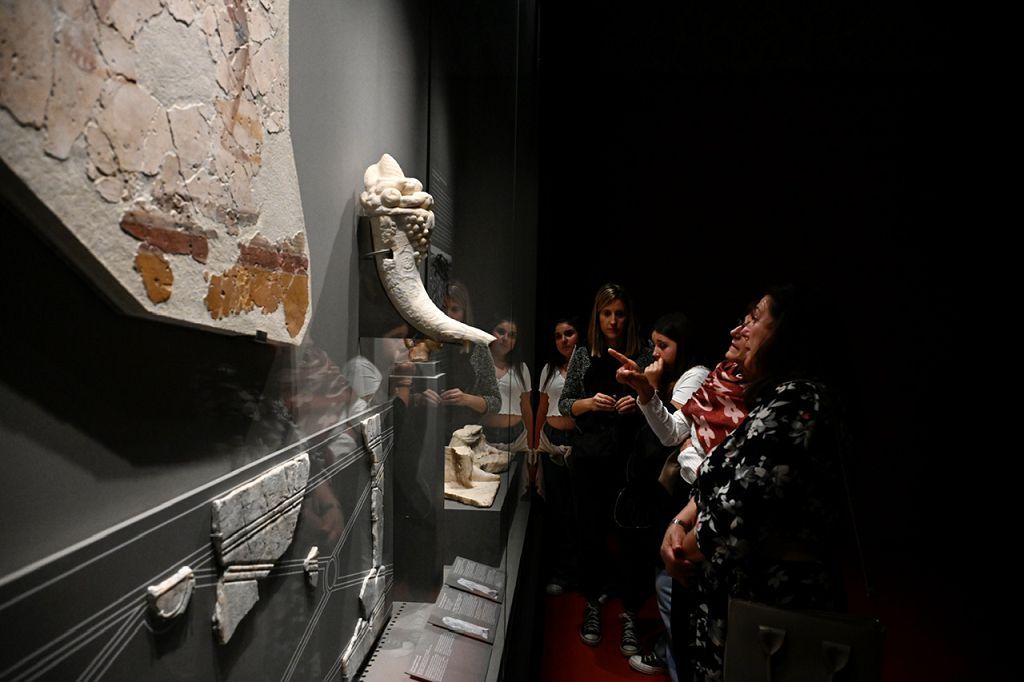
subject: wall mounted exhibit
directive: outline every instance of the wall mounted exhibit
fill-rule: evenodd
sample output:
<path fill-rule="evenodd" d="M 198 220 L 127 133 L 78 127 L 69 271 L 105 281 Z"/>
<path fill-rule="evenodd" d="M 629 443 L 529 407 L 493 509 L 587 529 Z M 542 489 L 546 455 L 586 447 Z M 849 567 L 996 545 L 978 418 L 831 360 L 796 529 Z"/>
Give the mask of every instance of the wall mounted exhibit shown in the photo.
<path fill-rule="evenodd" d="M 195 584 L 194 573 L 190 567 L 185 566 L 176 571 L 173 575 L 157 584 L 147 587 L 147 596 L 150 606 L 150 610 L 158 620 L 170 620 L 184 613 L 187 608 L 191 598 Z"/>
<path fill-rule="evenodd" d="M 271 469 L 256 479 L 215 500 L 212 506 L 212 540 L 218 558 L 224 569 L 217 587 L 217 599 L 213 623 L 220 642 L 227 644 L 241 620 L 259 599 L 257 581 L 269 575 L 276 561 L 292 542 L 308 478 L 310 465 L 308 453 L 304 453 Z"/>
<path fill-rule="evenodd" d="M 221 332 L 259 335 L 278 342 L 300 344 L 310 317 L 309 256 L 288 123 L 288 0 L 3 0 L 0 4 L 0 134 L 4 176 L 12 173 L 38 200 L 29 200 L 20 189 L 4 181 L 5 191 L 124 312 Z"/>
<path fill-rule="evenodd" d="M 433 303 L 425 289 L 419 271 L 419 262 L 428 253 L 430 236 L 434 223 L 432 196 L 422 190 L 421 181 L 406 177 L 396 160 L 385 153 L 378 162 L 368 167 L 364 175 L 364 190 L 360 196 L 361 204 L 370 220 L 374 252 L 378 268 L 386 293 L 400 315 L 416 329 L 434 339 L 454 343 L 467 341 L 486 346 L 496 339 L 490 334 L 450 318 Z"/>

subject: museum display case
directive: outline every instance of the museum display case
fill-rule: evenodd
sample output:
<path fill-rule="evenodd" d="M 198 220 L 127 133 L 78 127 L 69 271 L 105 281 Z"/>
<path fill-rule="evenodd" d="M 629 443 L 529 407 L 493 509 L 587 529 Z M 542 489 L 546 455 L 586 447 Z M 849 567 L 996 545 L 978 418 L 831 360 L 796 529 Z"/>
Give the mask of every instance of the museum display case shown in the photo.
<path fill-rule="evenodd" d="M 407 679 L 417 650 L 453 636 L 472 638 L 474 679 L 507 679 L 503 666 L 530 515 L 528 440 L 484 415 L 501 411 L 491 345 L 496 322 L 514 322 L 528 364 L 533 353 L 536 214 L 533 2 L 507 1 L 480 9 L 455 2 L 287 2 L 283 0 L 119 0 L 103 3 L 11 0 L 0 5 L 0 61 L 5 67 L 0 98 L 0 203 L 11 255 L 2 280 L 11 293 L 0 305 L 9 330 L 0 362 L 4 545 L 0 560 L 0 679 Z M 488 626 L 460 617 L 460 603 L 485 598 Z M 421 679 L 445 679 L 435 654 L 433 668 L 416 672 Z"/>

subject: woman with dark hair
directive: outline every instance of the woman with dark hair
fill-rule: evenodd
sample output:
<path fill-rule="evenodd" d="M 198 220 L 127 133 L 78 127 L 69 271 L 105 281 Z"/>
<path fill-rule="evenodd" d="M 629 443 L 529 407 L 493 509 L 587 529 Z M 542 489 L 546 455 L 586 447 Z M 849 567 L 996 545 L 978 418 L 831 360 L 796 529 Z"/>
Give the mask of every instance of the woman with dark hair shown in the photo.
<path fill-rule="evenodd" d="M 670 523 L 662 545 L 662 557 L 671 576 L 690 586 L 696 606 L 691 613 L 691 635 L 688 654 L 697 680 L 721 679 L 730 596 L 788 609 L 831 608 L 836 588 L 831 568 L 831 538 L 836 517 L 835 503 L 841 496 L 833 411 L 824 387 L 818 380 L 819 319 L 805 296 L 791 286 L 772 288 L 754 307 L 740 334 L 745 351 L 742 361 L 744 376 L 750 384 L 746 396 L 749 408 L 748 418 L 711 453 L 701 466 L 689 504 Z"/>
<path fill-rule="evenodd" d="M 496 413 L 500 408 L 501 402 L 492 359 L 487 346 L 476 344 L 446 344 L 431 357 L 440 360 L 447 375 L 448 388 L 439 394 L 432 389 L 427 389 L 422 393 L 429 401 L 446 407 L 446 443 L 454 431 L 468 424 L 477 424 L 484 415 Z M 463 283 L 453 280 L 448 286 L 443 302 L 443 309 L 453 319 L 473 325 L 472 311 L 468 290 Z"/>
<path fill-rule="evenodd" d="M 545 506 L 548 520 L 545 524 L 545 554 L 550 564 L 546 590 L 548 594 L 560 594 L 576 581 L 577 562 L 576 545 L 573 529 L 573 502 L 567 460 L 571 450 L 575 424 L 575 419 L 560 414 L 558 406 L 564 387 L 569 361 L 578 342 L 580 325 L 576 317 L 560 317 L 555 320 L 548 360 L 541 371 L 539 379 L 539 402 L 536 420 L 534 446 L 540 454 Z"/>
<path fill-rule="evenodd" d="M 487 441 L 500 447 L 507 446 L 510 453 L 531 449 L 533 440 L 532 384 L 528 367 L 522 360 L 518 338 L 518 325 L 506 316 L 497 320 L 490 330 L 496 340 L 489 345 L 495 369 L 495 374 L 501 400 L 501 405 L 497 413 L 485 415 L 482 420 Z"/>
<path fill-rule="evenodd" d="M 678 474 L 673 473 L 671 481 L 661 481 L 663 469 L 670 468 L 679 449 L 679 442 L 663 443 L 649 425 L 643 424 L 636 435 L 626 467 L 626 482 L 615 502 L 615 521 L 620 528 L 625 572 L 622 588 L 623 616 L 623 635 L 619 650 L 624 656 L 633 657 L 640 653 L 635 624 L 637 611 L 654 591 L 656 574 L 660 565 L 657 550 L 664 525 L 688 497 L 688 490 L 677 484 Z M 706 366 L 692 364 L 692 326 L 684 314 L 676 312 L 660 316 L 651 330 L 652 360 L 635 386 L 639 396 L 653 394 L 666 411 L 673 412 L 683 406 L 709 375 Z M 611 349 L 609 353 L 618 361 L 637 367 L 631 360 Z"/>
<path fill-rule="evenodd" d="M 642 421 L 637 410 L 634 390 L 617 383 L 615 375 L 620 363 L 607 352 L 611 348 L 629 357 L 635 357 L 640 349 L 634 310 L 628 294 L 622 286 L 611 283 L 602 286 L 595 296 L 588 329 L 588 346 L 577 345 L 570 360 L 559 407 L 562 416 L 575 418 L 577 429 L 569 465 L 575 508 L 575 520 L 580 556 L 580 588 L 586 600 L 580 636 L 585 645 L 596 646 L 601 640 L 600 597 L 609 580 L 612 563 L 607 547 L 607 536 L 612 527 L 612 512 L 616 495 L 623 485 L 626 458 Z M 635 624 L 624 615 L 624 634 L 635 633 Z"/>

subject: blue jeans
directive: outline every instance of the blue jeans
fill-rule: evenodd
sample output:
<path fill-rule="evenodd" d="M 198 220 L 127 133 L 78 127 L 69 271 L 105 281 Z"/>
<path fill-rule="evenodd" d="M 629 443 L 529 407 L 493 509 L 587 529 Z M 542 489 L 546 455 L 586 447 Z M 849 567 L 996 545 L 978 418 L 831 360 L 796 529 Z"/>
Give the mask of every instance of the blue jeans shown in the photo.
<path fill-rule="evenodd" d="M 678 674 L 672 652 L 671 615 L 672 593 L 672 578 L 663 569 L 656 575 L 655 588 L 659 612 L 667 631 L 657 640 L 654 646 L 654 652 L 667 663 L 669 673 L 673 682 L 678 682 Z"/>

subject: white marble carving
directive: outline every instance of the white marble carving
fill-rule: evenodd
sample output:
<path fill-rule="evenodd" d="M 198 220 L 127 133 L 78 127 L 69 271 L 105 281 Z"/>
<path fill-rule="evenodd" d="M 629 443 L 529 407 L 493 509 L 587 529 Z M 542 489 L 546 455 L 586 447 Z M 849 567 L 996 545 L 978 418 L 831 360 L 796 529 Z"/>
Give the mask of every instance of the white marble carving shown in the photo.
<path fill-rule="evenodd" d="M 33 221 L 126 313 L 226 333 L 253 335 L 263 332 L 270 341 L 301 344 L 310 316 L 309 256 L 288 123 L 288 0 L 263 3 L 239 0 L 0 0 L 0 158 L 29 191 L 10 183 L 0 190 Z"/>
<path fill-rule="evenodd" d="M 212 503 L 212 541 L 220 562 L 225 568 L 218 585 L 218 610 L 214 622 L 222 644 L 227 642 L 241 620 L 258 598 L 255 582 L 269 575 L 276 561 L 291 544 L 305 491 L 310 466 L 308 453 L 303 453 L 267 471 L 257 479 L 236 488 Z M 235 588 L 234 585 L 251 585 L 252 589 Z"/>
<path fill-rule="evenodd" d="M 508 469 L 510 458 L 510 452 L 493 446 L 488 443 L 483 433 L 483 427 L 479 425 L 467 425 L 453 433 L 449 446 L 453 447 L 462 446 L 468 447 L 472 450 L 474 463 L 485 471 L 493 473 L 501 473 Z"/>
<path fill-rule="evenodd" d="M 223 582 L 217 584 L 216 602 L 213 623 L 214 629 L 221 644 L 226 644 L 231 638 L 240 622 L 256 603 L 259 599 L 258 586 L 255 580 Z"/>
<path fill-rule="evenodd" d="M 500 485 L 500 475 L 484 471 L 473 462 L 473 452 L 471 448 L 462 445 L 454 447 L 446 447 L 444 451 L 445 461 L 445 471 L 444 494 L 446 498 L 477 507 L 490 507 L 493 503 Z"/>
<path fill-rule="evenodd" d="M 151 612 L 158 618 L 162 620 L 170 620 L 185 612 L 189 604 L 195 583 L 194 573 L 190 567 L 184 566 L 173 575 L 157 584 L 147 587 L 147 595 Z"/>
<path fill-rule="evenodd" d="M 312 587 L 317 587 L 319 580 L 319 548 L 316 546 L 312 546 L 306 556 L 303 563 L 304 570 L 308 584 Z"/>
<path fill-rule="evenodd" d="M 435 339 L 454 343 L 466 341 L 487 346 L 496 338 L 483 331 L 452 319 L 436 307 L 425 291 L 418 267 L 421 258 L 428 252 L 430 235 L 434 224 L 431 195 L 422 191 L 422 184 L 415 178 L 406 178 L 396 159 L 385 153 L 378 162 L 368 167 L 364 175 L 364 188 L 360 200 L 371 222 L 372 235 L 378 268 L 387 295 L 401 316 L 419 331 Z"/>

